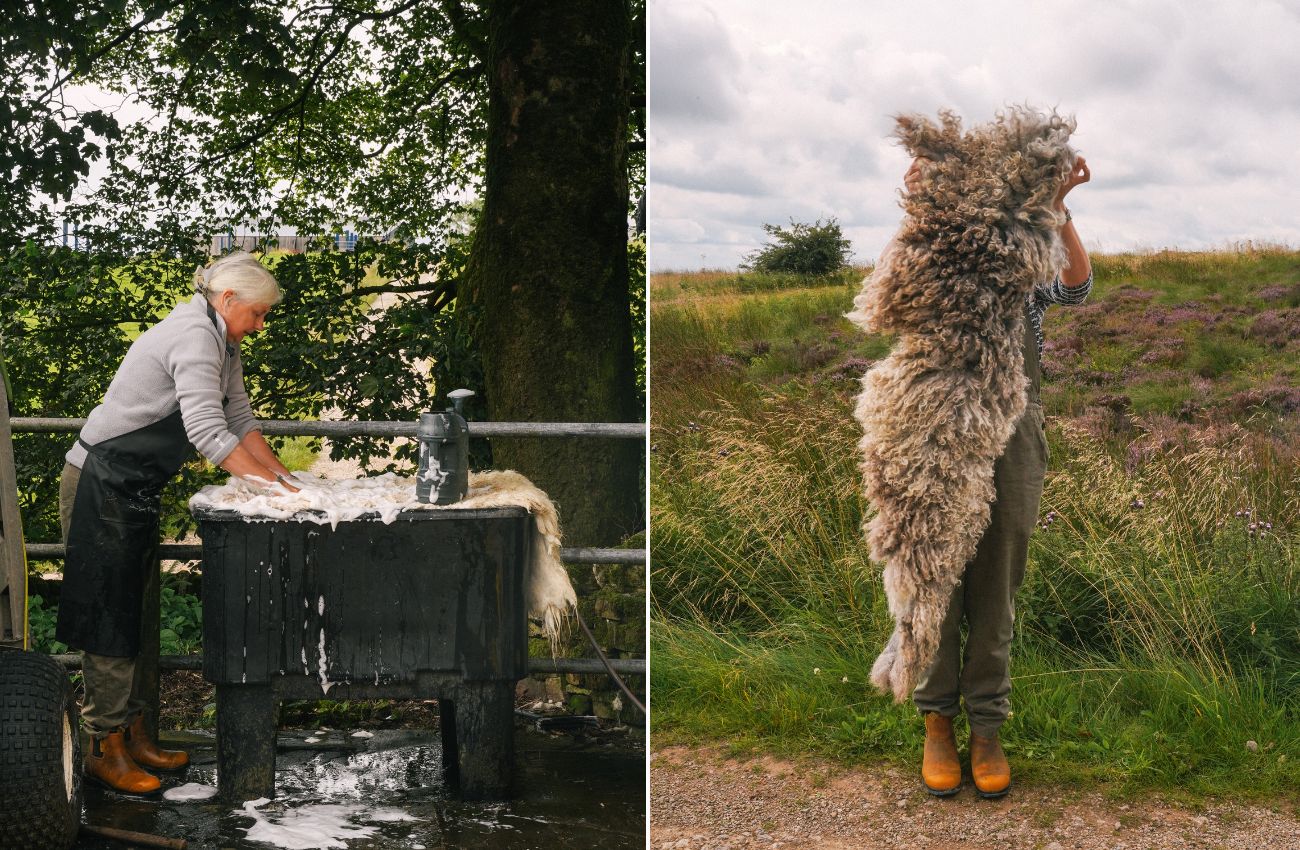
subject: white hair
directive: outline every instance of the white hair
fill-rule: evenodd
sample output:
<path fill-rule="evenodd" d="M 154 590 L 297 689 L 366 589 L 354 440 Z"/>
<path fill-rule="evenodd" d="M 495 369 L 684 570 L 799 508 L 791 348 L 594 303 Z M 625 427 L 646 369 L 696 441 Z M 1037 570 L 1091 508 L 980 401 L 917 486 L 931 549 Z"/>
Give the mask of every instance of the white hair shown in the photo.
<path fill-rule="evenodd" d="M 193 283 L 194 291 L 213 302 L 223 293 L 229 289 L 239 301 L 270 306 L 277 303 L 283 298 L 275 277 L 254 257 L 245 251 L 235 251 L 214 261 L 206 267 L 196 267 Z"/>

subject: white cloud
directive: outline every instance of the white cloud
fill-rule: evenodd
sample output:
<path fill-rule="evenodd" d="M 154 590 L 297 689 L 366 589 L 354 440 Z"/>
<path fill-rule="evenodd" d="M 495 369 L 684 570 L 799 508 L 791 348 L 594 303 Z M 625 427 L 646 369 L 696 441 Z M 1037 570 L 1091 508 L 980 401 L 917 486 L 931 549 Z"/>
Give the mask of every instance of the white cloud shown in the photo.
<path fill-rule="evenodd" d="M 940 0 L 899 4 L 807 0 L 798 7 L 731 0 L 652 0 L 649 7 L 650 117 L 649 121 L 651 268 L 731 267 L 765 239 L 760 224 L 837 216 L 861 260 L 874 259 L 898 221 L 897 192 L 907 157 L 890 139 L 893 113 L 954 108 L 970 123 L 984 121 L 1005 104 L 1026 102 L 1076 115 L 1075 143 L 1089 161 L 1094 180 L 1070 196 L 1084 241 L 1108 251 L 1169 246 L 1198 249 L 1247 238 L 1300 243 L 1300 162 L 1293 153 L 1300 129 L 1300 15 L 1283 3 L 1263 0 L 1122 2 L 1091 6 L 1010 0 L 959 6 Z"/>
<path fill-rule="evenodd" d="M 736 117 L 740 109 L 741 94 L 732 75 L 740 64 L 739 55 L 731 48 L 725 24 L 708 8 L 699 4 L 684 3 L 663 9 L 652 9 L 648 24 L 649 36 L 654 42 L 656 55 L 655 84 L 649 94 L 649 106 L 658 121 L 669 122 L 679 118 L 687 127 L 694 123 L 724 123 Z"/>

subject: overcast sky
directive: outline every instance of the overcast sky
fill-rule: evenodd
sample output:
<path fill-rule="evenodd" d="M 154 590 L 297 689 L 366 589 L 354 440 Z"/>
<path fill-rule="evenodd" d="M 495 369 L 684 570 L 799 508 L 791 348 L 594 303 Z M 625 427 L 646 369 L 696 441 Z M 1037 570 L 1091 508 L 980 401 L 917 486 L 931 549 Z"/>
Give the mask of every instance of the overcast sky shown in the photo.
<path fill-rule="evenodd" d="M 1078 228 L 1090 250 L 1200 249 L 1248 239 L 1300 245 L 1300 3 L 1257 0 L 1138 0 L 1092 4 L 1003 0 L 979 3 L 806 0 L 800 3 L 750 0 L 649 0 L 649 224 L 651 270 L 733 267 L 764 240 L 761 224 L 836 217 L 853 243 L 857 261 L 873 261 L 899 222 L 898 189 L 909 160 L 890 137 L 894 113 L 955 108 L 968 125 L 988 120 L 1000 106 L 1021 102 L 1074 114 L 1079 124 L 1072 143 L 1087 158 L 1093 178 L 1068 198 Z"/>

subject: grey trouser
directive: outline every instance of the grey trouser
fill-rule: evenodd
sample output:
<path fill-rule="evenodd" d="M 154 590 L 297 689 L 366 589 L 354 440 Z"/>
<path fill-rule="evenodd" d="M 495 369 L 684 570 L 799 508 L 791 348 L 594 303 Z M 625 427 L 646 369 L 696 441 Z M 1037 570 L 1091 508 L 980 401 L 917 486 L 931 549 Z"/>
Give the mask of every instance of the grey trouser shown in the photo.
<path fill-rule="evenodd" d="M 97 738 L 125 725 L 138 713 L 142 713 L 146 707 L 145 701 L 140 698 L 141 684 L 135 657 L 112 657 L 83 652 L 83 679 L 85 693 L 81 716 L 87 731 Z M 61 480 L 59 506 L 63 541 L 66 545 L 80 472 L 79 468 L 65 463 Z"/>
<path fill-rule="evenodd" d="M 1047 462 L 1047 443 L 1043 428 L 1043 411 L 1034 394 L 994 470 L 997 499 L 991 506 L 991 520 L 951 598 L 935 659 L 913 694 L 914 703 L 923 712 L 933 711 L 948 717 L 957 716 L 963 698 L 971 730 L 984 737 L 994 736 L 1010 712 L 1009 652 L 1015 615 L 1014 594 L 1024 579 L 1029 539 L 1036 525 Z M 964 648 L 961 643 L 961 624 L 964 617 L 969 628 Z"/>

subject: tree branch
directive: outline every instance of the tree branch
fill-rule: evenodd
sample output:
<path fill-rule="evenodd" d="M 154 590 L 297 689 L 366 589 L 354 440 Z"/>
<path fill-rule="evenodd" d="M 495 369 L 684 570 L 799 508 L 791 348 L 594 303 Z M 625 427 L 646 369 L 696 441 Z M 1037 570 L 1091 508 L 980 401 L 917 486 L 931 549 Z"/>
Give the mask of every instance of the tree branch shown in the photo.
<path fill-rule="evenodd" d="M 488 51 L 486 42 L 478 38 L 471 33 L 469 27 L 470 18 L 460 0 L 443 0 L 442 6 L 456 36 L 460 38 L 473 56 L 482 64 L 486 65 L 488 61 Z"/>
<path fill-rule="evenodd" d="M 431 90 L 421 104 L 426 106 L 433 102 L 434 96 L 440 92 L 452 81 L 468 82 L 485 71 L 481 64 L 473 64 L 455 68 L 445 74 L 433 83 Z M 377 150 L 360 156 L 365 160 L 372 160 L 384 155 L 398 139 L 397 134 L 390 134 Z M 408 81 L 397 86 L 385 94 L 386 99 L 393 100 L 399 93 L 416 87 L 416 83 Z M 443 132 L 442 144 L 446 144 L 445 128 L 446 114 L 444 109 L 442 124 Z M 412 114 L 419 107 L 412 106 Z M 421 73 L 417 71 L 417 76 L 422 77 Z"/>
<path fill-rule="evenodd" d="M 279 120 L 298 109 L 301 118 L 309 99 L 327 68 L 350 42 L 351 31 L 365 21 L 378 22 L 395 17 L 417 6 L 422 0 L 407 0 L 387 12 L 359 14 L 349 19 L 338 33 L 331 50 L 313 69 L 296 97 L 268 114 L 259 128 L 233 145 L 218 153 L 200 160 L 185 173 L 189 174 L 231 155 L 244 151 L 264 138 L 277 129 Z M 323 28 L 313 41 L 311 56 L 314 60 L 319 48 Z"/>
<path fill-rule="evenodd" d="M 425 283 L 402 284 L 398 283 L 379 284 L 351 289 L 329 298 L 313 299 L 313 305 L 336 305 L 374 294 L 386 293 L 409 294 L 433 293 L 439 298 L 445 292 L 455 293 L 455 279 L 448 280 Z"/>
<path fill-rule="evenodd" d="M 156 7 L 139 21 L 128 27 L 101 47 L 84 56 L 79 56 L 72 69 L 60 77 L 56 78 L 42 95 L 35 99 L 39 102 L 47 101 L 78 73 L 78 68 L 90 68 L 98 60 L 160 18 L 174 7 L 161 5 Z"/>

